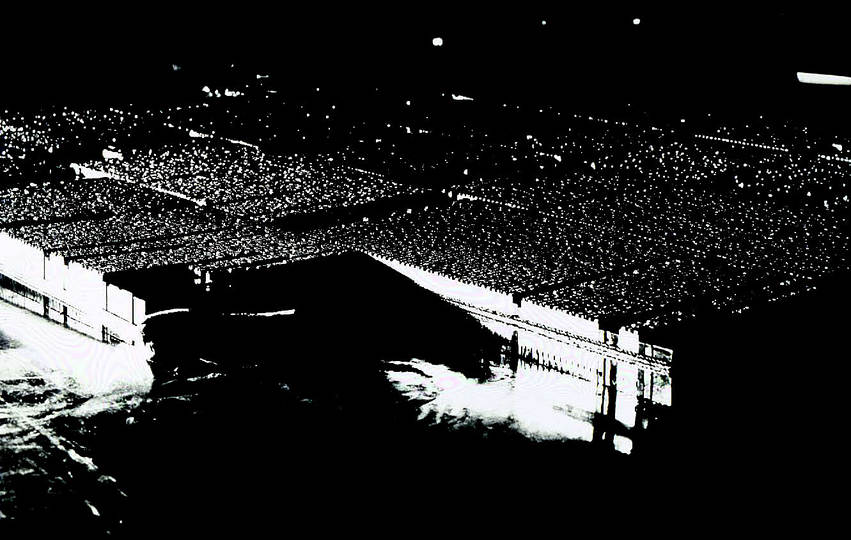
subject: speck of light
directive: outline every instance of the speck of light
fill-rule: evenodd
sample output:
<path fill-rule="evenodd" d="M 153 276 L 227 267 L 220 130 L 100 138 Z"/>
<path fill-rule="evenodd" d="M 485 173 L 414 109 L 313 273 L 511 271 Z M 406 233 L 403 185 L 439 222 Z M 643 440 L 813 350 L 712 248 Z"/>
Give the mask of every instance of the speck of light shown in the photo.
<path fill-rule="evenodd" d="M 432 41 L 433 46 L 438 47 L 442 46 L 443 44 L 443 39 L 440 37 L 434 37 Z"/>
<path fill-rule="evenodd" d="M 633 22 L 634 25 L 638 25 L 640 24 L 641 20 L 640 18 L 634 18 L 632 22 Z"/>

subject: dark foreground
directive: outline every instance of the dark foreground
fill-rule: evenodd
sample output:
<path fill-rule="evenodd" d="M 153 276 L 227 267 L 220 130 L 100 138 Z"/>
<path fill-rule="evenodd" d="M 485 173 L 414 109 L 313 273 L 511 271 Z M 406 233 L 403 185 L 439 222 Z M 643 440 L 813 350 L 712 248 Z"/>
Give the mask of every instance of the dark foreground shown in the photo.
<path fill-rule="evenodd" d="M 41 448 L 16 475 L 3 475 L 3 525 L 35 532 L 44 528 L 117 535 L 167 535 L 187 531 L 288 529 L 297 524 L 336 528 L 367 522 L 389 525 L 428 515 L 490 521 L 505 508 L 515 516 L 559 512 L 600 492 L 613 507 L 633 508 L 637 501 L 663 501 L 673 497 L 708 497 L 709 485 L 764 486 L 778 479 L 774 458 L 806 460 L 823 453 L 808 432 L 829 433 L 839 404 L 814 377 L 800 377 L 820 365 L 825 375 L 841 369 L 825 355 L 841 337 L 841 321 L 811 308 L 845 301 L 848 292 L 839 284 L 782 308 L 768 308 L 735 323 L 712 320 L 705 326 L 675 329 L 672 339 L 681 341 L 674 374 L 674 405 L 669 416 L 650 426 L 642 451 L 627 456 L 599 443 L 532 437 L 509 422 L 492 421 L 474 411 L 427 411 L 423 395 L 394 388 L 388 372 L 421 372 L 426 364 L 412 364 L 413 357 L 445 366 L 455 379 L 477 379 L 482 356 L 497 362 L 500 343 L 465 316 L 391 273 L 362 260 L 341 258 L 312 263 L 297 270 L 267 270 L 231 283 L 238 293 L 219 292 L 221 305 L 297 309 L 294 317 L 246 318 L 179 314 L 149 322 L 148 336 L 156 346 L 153 387 L 145 395 L 116 398 L 92 414 L 54 414 L 45 433 L 22 435 L 13 443 Z M 16 398 L 20 407 L 53 403 L 53 411 L 72 410 L 87 399 L 43 389 L 38 381 L 18 381 L 14 392 L 4 389 L 4 415 Z M 53 451 L 51 435 L 79 449 L 97 465 L 95 469 Z"/>

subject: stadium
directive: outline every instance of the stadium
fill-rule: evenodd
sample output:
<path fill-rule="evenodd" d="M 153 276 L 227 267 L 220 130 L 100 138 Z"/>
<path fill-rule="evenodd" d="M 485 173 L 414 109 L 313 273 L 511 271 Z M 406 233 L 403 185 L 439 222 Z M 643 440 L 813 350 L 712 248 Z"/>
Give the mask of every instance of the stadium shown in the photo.
<path fill-rule="evenodd" d="M 271 466 L 284 456 L 350 486 L 369 481 L 376 446 L 388 449 L 380 467 L 498 466 L 506 455 L 592 463 L 607 471 L 666 476 L 679 456 L 721 455 L 733 444 L 746 453 L 755 425 L 777 434 L 787 428 L 762 415 L 762 396 L 749 402 L 750 388 L 785 388 L 806 357 L 835 356 L 844 320 L 829 313 L 847 298 L 851 137 L 838 110 L 849 97 L 840 75 L 828 80 L 766 62 L 740 91 L 712 81 L 684 97 L 706 68 L 682 67 L 676 76 L 649 66 L 640 55 L 658 52 L 673 34 L 657 12 L 615 23 L 598 13 L 582 13 L 566 18 L 539 13 L 524 23 L 525 51 L 559 50 L 599 35 L 624 34 L 573 66 L 583 74 L 569 100 L 549 67 L 562 53 L 525 58 L 495 36 L 512 17 L 489 19 L 477 38 L 492 43 L 493 57 L 468 68 L 478 48 L 465 30 L 480 21 L 472 13 L 422 22 L 409 49 L 394 52 L 411 65 L 390 76 L 381 62 L 402 63 L 395 55 L 371 63 L 360 78 L 347 72 L 351 57 L 367 58 L 397 37 L 361 21 L 371 37 L 353 44 L 348 24 L 336 26 L 337 57 L 317 49 L 314 68 L 279 59 L 265 38 L 245 36 L 233 64 L 185 54 L 154 75 L 137 59 L 103 71 L 116 86 L 84 82 L 61 95 L 10 97 L 0 114 L 0 354 L 10 374 L 0 371 L 0 432 L 20 439 L 0 449 L 9 470 L 9 503 L 0 502 L 0 520 L 58 508 L 98 531 L 144 525 L 146 513 L 167 507 L 148 475 L 164 485 L 193 486 L 199 514 L 221 501 L 210 493 L 254 493 L 253 481 L 267 473 L 280 482 L 290 473 Z M 194 459 L 209 448 L 204 465 L 231 454 L 253 465 L 213 488 Z M 33 337 L 79 353 L 74 385 L 54 382 L 62 356 Z M 244 449 L 239 435 L 221 440 L 223 423 L 263 434 Z M 707 52 L 698 34 L 691 48 L 707 58 L 733 58 L 737 49 Z M 285 418 L 287 444 L 267 428 L 270 418 Z M 122 90 L 123 65 L 132 65 L 137 86 Z M 611 48 L 631 46 L 614 65 L 604 65 Z M 758 417 L 737 427 L 730 420 L 747 410 Z M 255 409 L 245 418 L 228 407 L 233 401 Z M 55 494 L 43 507 L 36 496 L 45 484 Z M 732 63 L 712 73 L 742 74 L 744 65 Z M 47 442 L 30 446 L 33 420 Z M 316 27 L 283 39 L 310 42 Z M 489 62 L 512 64 L 511 82 Z M 622 91 L 612 78 L 636 80 L 630 92 Z M 759 16 L 749 13 L 733 29 L 747 28 Z M 105 475 L 133 495 L 125 502 Z M 52 483 L 66 472 L 86 481 Z M 779 375 L 763 386 L 764 370 Z M 91 413 L 94 399 L 108 403 Z"/>

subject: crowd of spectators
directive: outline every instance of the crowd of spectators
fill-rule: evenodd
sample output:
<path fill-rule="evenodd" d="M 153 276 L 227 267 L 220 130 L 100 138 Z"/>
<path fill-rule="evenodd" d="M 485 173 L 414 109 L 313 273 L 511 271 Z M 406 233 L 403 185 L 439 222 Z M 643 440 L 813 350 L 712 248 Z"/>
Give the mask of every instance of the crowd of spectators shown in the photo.
<path fill-rule="evenodd" d="M 152 144 L 172 144 L 186 135 L 167 125 L 154 113 L 130 106 L 121 109 L 110 107 L 99 109 L 73 109 L 66 107 L 49 107 L 40 111 L 30 112 L 1 111 L 0 117 L 0 185 L 18 182 L 29 183 L 35 178 L 54 178 L 68 171 L 69 162 L 80 162 L 100 157 L 104 149 L 111 147 L 142 147 Z"/>
<path fill-rule="evenodd" d="M 134 269 L 142 269 L 173 265 L 188 265 L 209 270 L 285 262 L 320 256 L 337 252 L 336 245 L 328 242 L 323 229 L 301 232 L 281 231 L 262 226 L 227 227 L 213 231 L 205 231 L 157 240 L 139 240 L 118 245 L 104 244 L 89 248 L 79 249 L 68 252 L 68 258 L 106 272 Z"/>
<path fill-rule="evenodd" d="M 3 137 L 0 159 L 7 171 L 38 156 L 69 155 L 109 177 L 94 179 L 58 179 L 46 168 L 48 182 L 22 182 L 0 190 L 0 227 L 42 248 L 104 271 L 183 264 L 219 269 L 298 259 L 351 250 L 372 253 L 592 319 L 611 319 L 635 329 L 679 320 L 704 307 L 743 312 L 754 300 L 782 298 L 809 289 L 818 278 L 848 266 L 848 177 L 851 172 L 850 141 L 790 125 L 775 126 L 761 120 L 714 126 L 706 120 L 659 124 L 644 120 L 563 113 L 551 108 L 532 109 L 449 99 L 395 101 L 382 96 L 371 102 L 368 116 L 317 92 L 305 99 L 285 101 L 268 88 L 242 89 L 237 99 L 222 97 L 160 110 L 55 111 L 33 115 L 5 114 L 0 120 Z M 442 188 L 447 198 L 393 211 L 381 210 L 362 220 L 313 226 L 299 232 L 282 228 L 281 218 L 362 207 L 387 200 L 408 200 Z M 286 152 L 285 139 L 321 143 L 309 151 Z M 115 149 L 117 156 L 99 155 L 105 145 Z"/>
<path fill-rule="evenodd" d="M 479 177 L 453 187 L 448 193 L 461 200 L 450 205 L 364 224 L 348 238 L 356 248 L 593 319 L 611 318 L 634 328 L 655 326 L 683 318 L 708 305 L 721 310 L 744 312 L 752 301 L 775 299 L 807 291 L 818 278 L 848 267 L 848 164 L 808 153 L 798 140 L 784 151 L 773 138 L 766 145 L 743 139 L 716 140 L 669 128 L 638 127 L 629 123 L 577 117 L 577 122 L 562 133 L 547 137 L 531 135 L 504 147 L 513 160 L 536 162 L 538 167 L 511 175 Z"/>
<path fill-rule="evenodd" d="M 45 223 L 88 218 L 95 216 L 103 216 L 111 214 L 111 208 L 107 201 L 99 198 L 96 192 L 83 188 L 82 184 L 66 181 L 31 183 L 23 187 L 15 186 L 0 191 L 0 228 L 15 225 Z"/>
<path fill-rule="evenodd" d="M 231 215 L 258 222 L 270 222 L 286 216 L 357 206 L 391 198 L 422 193 L 421 189 L 393 182 L 380 175 L 342 164 L 332 156 L 315 156 L 293 155 L 285 157 L 274 156 L 250 146 L 214 141 L 195 141 L 165 148 L 157 151 L 131 152 L 121 160 L 111 160 L 90 164 L 117 178 L 156 187 L 221 210 Z"/>
<path fill-rule="evenodd" d="M 216 212 L 141 186 L 110 179 L 79 179 L 73 181 L 0 191 L 0 200 L 8 203 L 0 217 L 0 229 L 45 251 L 62 255 L 66 262 L 73 261 L 99 271 L 106 272 L 180 264 L 220 266 L 234 260 L 247 264 L 252 262 L 313 256 L 335 248 L 335 244 L 324 240 L 322 229 L 301 233 L 282 231 L 272 227 L 240 221 L 224 213 Z M 87 214 L 81 214 L 86 207 L 91 211 Z"/>

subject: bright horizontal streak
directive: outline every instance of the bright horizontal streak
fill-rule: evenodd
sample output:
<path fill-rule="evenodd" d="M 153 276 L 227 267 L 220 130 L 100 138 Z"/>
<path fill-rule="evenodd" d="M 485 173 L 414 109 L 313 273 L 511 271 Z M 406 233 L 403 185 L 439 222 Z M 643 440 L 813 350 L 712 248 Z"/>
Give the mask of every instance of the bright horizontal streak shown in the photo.
<path fill-rule="evenodd" d="M 152 318 L 159 316 L 176 313 L 183 313 L 191 311 L 187 308 L 175 308 L 171 309 L 168 309 L 160 311 L 147 315 L 146 320 L 150 320 Z"/>
<path fill-rule="evenodd" d="M 810 84 L 835 85 L 851 85 L 851 77 L 825 74 L 798 72 L 797 75 L 799 82 Z"/>
<path fill-rule="evenodd" d="M 245 313 L 230 313 L 229 315 L 233 316 L 252 317 L 270 317 L 282 315 L 291 315 L 295 314 L 295 309 L 290 309 L 288 310 L 284 310 L 268 312 L 259 312 L 255 313 L 251 312 Z"/>

